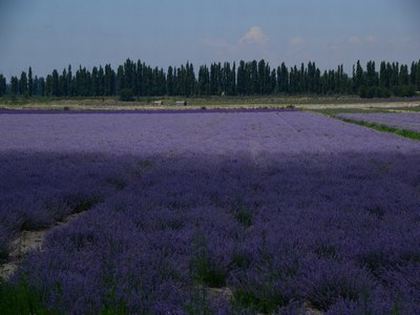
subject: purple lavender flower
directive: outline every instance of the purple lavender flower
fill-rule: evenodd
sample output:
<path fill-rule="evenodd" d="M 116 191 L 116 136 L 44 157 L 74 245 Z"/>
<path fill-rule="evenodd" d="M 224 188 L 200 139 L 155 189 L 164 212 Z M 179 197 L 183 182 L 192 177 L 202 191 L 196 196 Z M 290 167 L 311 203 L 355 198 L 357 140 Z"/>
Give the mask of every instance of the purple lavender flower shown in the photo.
<path fill-rule="evenodd" d="M 420 148 L 416 142 L 313 114 L 298 112 L 263 112 L 265 113 L 148 114 L 0 115 L 0 252 L 9 252 L 12 240 L 24 230 L 51 228 L 41 250 L 29 253 L 12 282 L 24 278 L 39 292 L 47 306 L 69 314 L 124 312 L 131 314 L 196 314 L 198 310 L 212 314 L 253 314 L 257 312 L 297 314 L 306 307 L 332 314 L 391 313 L 412 314 L 419 307 L 418 278 L 419 271 Z M 76 212 L 78 217 L 66 224 L 55 225 Z"/>

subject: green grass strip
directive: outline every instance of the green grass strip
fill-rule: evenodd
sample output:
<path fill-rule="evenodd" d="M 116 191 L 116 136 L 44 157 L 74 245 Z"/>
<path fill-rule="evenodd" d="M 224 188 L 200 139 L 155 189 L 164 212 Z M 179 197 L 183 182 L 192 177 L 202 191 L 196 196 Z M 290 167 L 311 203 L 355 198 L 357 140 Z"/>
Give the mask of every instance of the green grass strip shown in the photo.
<path fill-rule="evenodd" d="M 21 281 L 14 284 L 3 282 L 0 278 L 0 313 L 6 315 L 28 314 L 29 315 L 51 315 L 60 314 L 56 311 L 50 310 L 43 305 L 42 297 L 41 294 L 28 285 L 26 281 Z"/>
<path fill-rule="evenodd" d="M 369 122 L 360 120 L 356 120 L 334 116 L 334 118 L 337 118 L 345 122 L 355 124 L 366 127 L 383 132 L 386 132 L 395 134 L 399 136 L 407 138 L 416 140 L 420 140 L 420 132 L 412 131 L 413 130 L 402 129 L 391 127 L 387 125 Z"/>

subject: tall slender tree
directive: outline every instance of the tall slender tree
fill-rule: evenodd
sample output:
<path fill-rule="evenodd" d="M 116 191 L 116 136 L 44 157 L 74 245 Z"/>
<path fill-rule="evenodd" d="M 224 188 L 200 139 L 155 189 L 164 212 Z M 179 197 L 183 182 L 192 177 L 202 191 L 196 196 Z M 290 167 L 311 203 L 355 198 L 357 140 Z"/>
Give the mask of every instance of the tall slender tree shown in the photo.
<path fill-rule="evenodd" d="M 198 91 L 199 95 L 204 96 L 206 96 L 210 94 L 210 73 L 208 67 L 205 65 L 200 67 L 199 71 L 198 80 Z M 168 84 L 169 82 L 169 73 L 168 71 Z"/>
<path fill-rule="evenodd" d="M 23 96 L 27 96 L 28 90 L 28 83 L 27 76 L 26 72 L 23 71 L 21 74 L 19 82 L 19 94 Z"/>
<path fill-rule="evenodd" d="M 410 81 L 409 73 L 408 70 L 408 66 L 406 65 L 401 65 L 400 69 L 399 78 L 399 85 L 409 85 Z"/>
<path fill-rule="evenodd" d="M 6 79 L 1 73 L 0 75 L 0 97 L 4 96 L 6 93 Z"/>
<path fill-rule="evenodd" d="M 355 76 L 353 77 L 354 87 L 354 91 L 355 93 L 359 93 L 360 88 L 365 84 L 364 79 L 364 71 L 359 60 L 358 59 L 356 67 Z"/>
<path fill-rule="evenodd" d="M 29 67 L 28 74 L 28 96 L 30 96 L 30 98 L 33 94 L 33 78 L 32 69 L 33 68 Z"/>
<path fill-rule="evenodd" d="M 61 96 L 60 86 L 59 77 L 58 71 L 54 69 L 52 73 L 52 86 L 51 95 L 56 96 Z"/>
<path fill-rule="evenodd" d="M 416 85 L 416 75 L 417 67 L 417 63 L 413 61 L 411 65 L 410 74 L 410 84 L 414 86 Z"/>
<path fill-rule="evenodd" d="M 67 95 L 69 96 L 73 96 L 75 93 L 73 83 L 73 79 L 72 68 L 70 64 L 67 69 L 67 75 L 66 79 L 67 89 Z"/>
<path fill-rule="evenodd" d="M 17 77 L 13 76 L 11 78 L 11 92 L 12 96 L 17 96 L 19 93 L 19 81 Z"/>
<path fill-rule="evenodd" d="M 236 89 L 238 94 L 241 95 L 245 95 L 247 91 L 247 75 L 245 65 L 245 63 L 242 59 L 239 63 L 237 73 L 237 85 Z"/>
<path fill-rule="evenodd" d="M 67 73 L 66 69 L 63 69 L 62 75 L 59 76 L 59 89 L 62 97 L 63 96 L 69 96 L 68 86 Z"/>
<path fill-rule="evenodd" d="M 289 71 L 285 64 L 286 63 L 282 63 L 280 67 L 277 70 L 277 71 L 278 91 L 281 93 L 288 93 L 289 91 Z"/>
<path fill-rule="evenodd" d="M 359 93 L 363 96 L 370 97 L 388 95 L 392 92 L 396 95 L 411 95 L 414 88 L 420 89 L 420 62 L 414 62 L 410 65 L 381 62 L 378 72 L 374 61 L 368 61 L 365 71 L 358 60 L 353 67 L 352 78 L 344 72 L 344 66 L 340 64 L 337 68 L 321 72 L 314 62 L 302 63 L 289 68 L 283 63 L 279 67 L 272 69 L 265 59 L 246 62 L 241 60 L 238 65 L 227 62 L 200 66 L 196 74 L 193 64 L 189 62 L 178 67 L 168 67 L 167 71 L 157 67 L 152 67 L 139 60 L 135 63 L 128 58 L 115 72 L 110 65 L 98 66 L 88 69 L 80 66 L 74 76 L 70 65 L 59 74 L 56 69 L 45 78 L 36 76 L 34 81 L 31 67 L 27 74 L 23 71 L 19 78 L 14 77 L 10 83 L 10 87 L 6 84 L 7 92 L 16 95 L 32 96 L 37 95 L 60 96 L 114 96 L 123 89 L 129 89 L 135 96 L 160 96 L 165 95 L 174 96 L 181 95 L 187 97 L 197 95 L 271 95 L 276 93 L 299 94 L 344 94 Z M 5 94 L 5 88 L 0 87 L 1 96 Z M 0 85 L 5 80 L 0 76 Z"/>

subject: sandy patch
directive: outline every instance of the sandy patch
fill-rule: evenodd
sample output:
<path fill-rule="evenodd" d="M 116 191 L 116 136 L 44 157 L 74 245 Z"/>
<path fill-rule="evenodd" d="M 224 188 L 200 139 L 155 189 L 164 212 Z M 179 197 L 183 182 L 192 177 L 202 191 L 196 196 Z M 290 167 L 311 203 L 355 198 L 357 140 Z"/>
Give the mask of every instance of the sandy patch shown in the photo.
<path fill-rule="evenodd" d="M 22 231 L 18 238 L 11 242 L 11 246 L 12 250 L 6 263 L 0 266 L 0 278 L 9 279 L 18 268 L 26 254 L 34 250 L 42 250 L 42 246 L 44 241 L 47 234 L 61 226 L 68 224 L 80 217 L 84 213 L 77 213 L 69 216 L 62 221 L 58 222 L 54 225 L 45 229 L 36 231 Z"/>

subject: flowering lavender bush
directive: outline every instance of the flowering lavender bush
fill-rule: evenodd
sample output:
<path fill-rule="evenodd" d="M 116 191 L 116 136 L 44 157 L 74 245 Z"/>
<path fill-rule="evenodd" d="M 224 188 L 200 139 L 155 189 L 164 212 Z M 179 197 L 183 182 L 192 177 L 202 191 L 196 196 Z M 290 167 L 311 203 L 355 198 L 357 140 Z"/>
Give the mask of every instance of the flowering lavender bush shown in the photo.
<path fill-rule="evenodd" d="M 14 143 L 6 136 L 1 139 L 1 173 L 10 172 L 8 184 L 1 183 L 2 204 L 0 214 L 8 219 L 1 222 L 5 243 L 10 229 L 18 233 L 22 223 L 17 224 L 24 213 L 41 222 L 30 226 L 47 225 L 74 211 L 86 211 L 80 218 L 49 233 L 42 249 L 28 255 L 12 282 L 26 279 L 29 286 L 37 291 L 48 308 L 71 314 L 102 313 L 133 314 L 300 314 L 309 308 L 331 314 L 413 314 L 420 306 L 419 284 L 420 230 L 420 148 L 416 142 L 377 132 L 317 115 L 296 112 L 274 113 L 197 114 L 33 115 L 27 125 L 43 136 L 44 142 L 31 138 L 36 136 L 26 131 L 26 141 L 19 132 Z M 9 129 L 26 117 L 17 115 L 6 121 L 2 121 Z M 36 171 L 36 181 L 20 169 Z M 13 212 L 10 205 L 21 205 L 22 212 Z M 55 135 L 46 134 L 44 128 L 53 128 Z M 35 170 L 28 165 L 35 160 Z"/>
<path fill-rule="evenodd" d="M 371 122 L 376 123 L 383 124 L 392 127 L 402 129 L 410 130 L 420 132 L 420 113 L 416 113 L 412 112 L 413 113 L 373 113 L 351 114 L 340 114 L 339 117 L 361 121 Z"/>
<path fill-rule="evenodd" d="M 66 218 L 71 214 L 82 212 L 89 209 L 102 200 L 104 196 L 116 190 L 113 184 L 105 180 L 114 176 L 116 169 L 109 170 L 105 167 L 104 160 L 93 156 L 88 159 L 55 154 L 36 153 L 28 155 L 24 153 L 7 153 L 0 156 L 0 178 L 2 178 L 0 185 L 1 192 L 0 197 L 0 218 L 2 223 L 0 227 L 0 252 L 0 256 L 5 257 L 10 249 L 8 243 L 24 230 L 31 231 L 44 229 Z"/>

